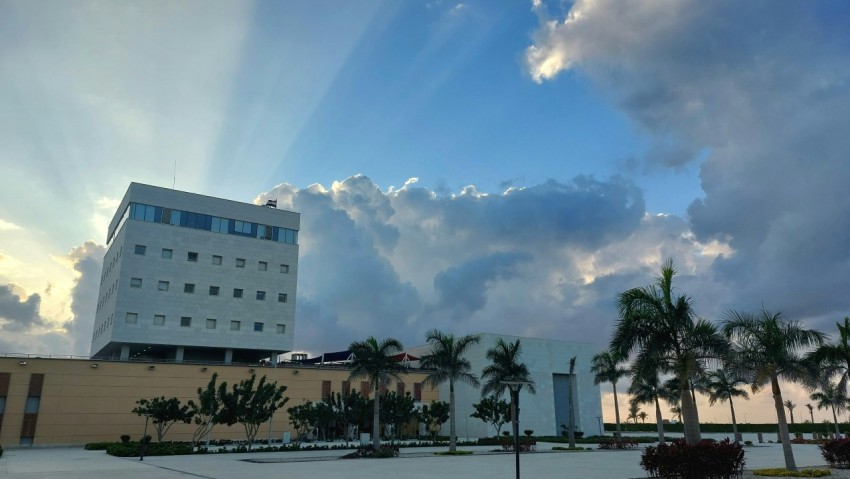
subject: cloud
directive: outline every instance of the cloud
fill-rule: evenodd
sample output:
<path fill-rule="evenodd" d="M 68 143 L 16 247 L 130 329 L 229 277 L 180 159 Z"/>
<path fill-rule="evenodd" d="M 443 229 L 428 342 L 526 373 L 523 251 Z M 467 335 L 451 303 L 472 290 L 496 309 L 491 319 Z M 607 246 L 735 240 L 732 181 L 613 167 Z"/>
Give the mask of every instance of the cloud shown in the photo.
<path fill-rule="evenodd" d="M 13 290 L 13 285 L 0 285 L 0 322 L 1 320 L 0 329 L 6 332 L 16 332 L 27 331 L 43 325 L 47 322 L 39 315 L 39 310 L 41 299 L 38 294 L 32 294 L 25 298 L 19 297 Z"/>
<path fill-rule="evenodd" d="M 0 219 L 0 231 L 12 231 L 21 229 L 21 227 L 13 223 Z"/>
<path fill-rule="evenodd" d="M 698 161 L 704 197 L 696 198 L 687 212 L 692 238 L 708 248 L 713 240 L 727 249 L 702 275 L 728 287 L 729 295 L 721 298 L 723 307 L 752 310 L 764 304 L 827 330 L 850 308 L 843 290 L 850 280 L 850 231 L 845 224 L 850 214 L 850 196 L 843 194 L 850 177 L 847 161 L 850 139 L 844 132 L 850 120 L 850 38 L 847 34 L 850 10 L 832 5 L 804 3 L 777 9 L 772 2 L 624 2 L 604 0 L 575 2 L 567 12 L 553 19 L 539 8 L 540 24 L 525 55 L 527 71 L 535 82 L 555 81 L 566 70 L 587 77 L 598 91 L 650 138 L 644 163 L 674 167 Z"/>

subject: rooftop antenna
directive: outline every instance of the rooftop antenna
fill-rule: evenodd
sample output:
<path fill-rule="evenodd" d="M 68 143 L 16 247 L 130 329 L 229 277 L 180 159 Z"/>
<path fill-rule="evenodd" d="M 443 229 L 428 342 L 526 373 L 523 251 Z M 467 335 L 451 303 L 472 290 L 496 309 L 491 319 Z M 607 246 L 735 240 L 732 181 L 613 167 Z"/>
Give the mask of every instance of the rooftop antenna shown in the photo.
<path fill-rule="evenodd" d="M 172 189 L 175 189 L 176 179 L 176 158 L 174 159 L 173 174 L 173 180 Z"/>

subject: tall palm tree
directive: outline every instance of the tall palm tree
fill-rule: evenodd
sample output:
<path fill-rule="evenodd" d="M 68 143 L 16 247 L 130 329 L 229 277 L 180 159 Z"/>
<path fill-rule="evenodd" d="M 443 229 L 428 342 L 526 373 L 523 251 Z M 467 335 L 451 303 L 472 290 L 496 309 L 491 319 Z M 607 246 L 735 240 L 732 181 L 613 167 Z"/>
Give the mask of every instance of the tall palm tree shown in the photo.
<path fill-rule="evenodd" d="M 604 382 L 611 382 L 613 391 L 615 407 L 615 420 L 617 437 L 621 437 L 620 417 L 616 384 L 620 379 L 628 374 L 628 370 L 619 366 L 623 361 L 617 354 L 610 351 L 605 351 L 594 356 L 591 361 L 591 372 L 594 373 L 594 384 L 598 385 Z"/>
<path fill-rule="evenodd" d="M 649 371 L 637 371 L 633 370 L 633 375 L 631 384 L 627 392 L 632 396 L 632 400 L 640 404 L 653 404 L 655 408 L 656 423 L 659 441 L 661 443 L 665 443 L 663 421 L 660 405 L 660 400 L 664 399 L 666 392 L 656 369 Z"/>
<path fill-rule="evenodd" d="M 642 411 L 638 414 L 639 419 L 640 418 L 642 423 L 645 423 L 645 421 L 648 416 L 648 415 L 646 412 Z"/>
<path fill-rule="evenodd" d="M 808 403 L 807 402 L 806 406 L 809 410 L 810 411 L 811 423 L 814 424 L 813 412 L 813 408 L 812 404 Z"/>
<path fill-rule="evenodd" d="M 745 399 L 749 399 L 748 392 L 736 386 L 747 384 L 747 380 L 733 372 L 728 372 L 723 369 L 719 369 L 708 374 L 706 388 L 709 393 L 709 405 L 712 406 L 719 400 L 721 403 L 729 400 L 732 420 L 734 441 L 738 443 L 738 434 L 736 418 L 732 397 L 740 397 Z"/>
<path fill-rule="evenodd" d="M 824 334 L 818 331 L 808 329 L 798 322 L 785 320 L 780 313 L 771 313 L 763 308 L 757 315 L 733 311 L 726 312 L 723 329 L 727 336 L 735 342 L 735 365 L 748 376 L 752 391 L 756 392 L 768 384 L 771 386 L 786 466 L 790 470 L 796 470 L 783 403 L 779 379 L 795 382 L 807 379 L 804 361 L 800 354 L 800 350 L 823 345 Z"/>
<path fill-rule="evenodd" d="M 830 369 L 841 374 L 839 385 L 845 389 L 850 378 L 850 317 L 844 317 L 844 324 L 836 323 L 839 332 L 839 336 L 836 342 L 822 345 L 807 355 L 807 359 L 817 365 L 819 369 Z"/>
<path fill-rule="evenodd" d="M 503 338 L 498 338 L 494 346 L 486 351 L 486 358 L 491 362 L 483 369 L 481 378 L 485 381 L 481 390 L 482 397 L 493 395 L 501 397 L 507 389 L 510 393 L 513 414 L 512 418 L 514 434 L 517 434 L 519 411 L 519 394 L 524 385 L 513 388 L 509 388 L 504 381 L 517 381 L 526 383 L 527 391 L 533 394 L 537 392 L 530 373 L 525 363 L 520 362 L 521 351 L 521 344 L 519 339 L 513 342 L 505 342 Z"/>
<path fill-rule="evenodd" d="M 371 336 L 364 341 L 357 341 L 350 344 L 349 349 L 352 355 L 350 379 L 365 378 L 369 380 L 371 387 L 375 391 L 373 409 L 373 448 L 376 450 L 380 448 L 380 397 L 381 385 L 387 383 L 390 377 L 399 380 L 399 374 L 405 372 L 406 368 L 402 364 L 391 357 L 401 352 L 403 348 L 401 342 L 394 338 L 386 338 L 380 342 Z"/>
<path fill-rule="evenodd" d="M 426 340 L 431 346 L 431 352 L 421 357 L 421 368 L 432 370 L 425 379 L 423 383 L 435 386 L 448 381 L 449 385 L 450 423 L 450 451 L 456 451 L 456 416 L 455 383 L 460 382 L 476 387 L 480 385 L 477 377 L 471 373 L 471 365 L 469 360 L 464 356 L 468 348 L 481 340 L 479 335 L 469 335 L 458 338 L 451 334 L 445 334 L 437 330 L 431 330 L 426 333 Z"/>
<path fill-rule="evenodd" d="M 811 400 L 816 401 L 818 410 L 822 409 L 831 408 L 834 421 L 836 434 L 840 434 L 837 418 L 837 413 L 846 411 L 850 402 L 844 390 L 838 384 L 834 384 L 830 382 L 826 382 L 820 387 L 822 388 L 809 396 Z"/>
<path fill-rule="evenodd" d="M 639 404 L 633 400 L 629 401 L 629 406 L 627 420 L 631 420 L 633 423 L 637 423 L 639 412 L 640 414 Z"/>
<path fill-rule="evenodd" d="M 691 300 L 686 294 L 674 297 L 672 280 L 676 273 L 671 260 L 667 260 L 662 267 L 660 275 L 654 284 L 644 287 L 634 288 L 619 294 L 617 299 L 619 316 L 611 342 L 611 349 L 617 352 L 620 357 L 628 357 L 632 352 L 637 351 L 635 363 L 639 368 L 642 363 L 657 362 L 679 379 L 681 404 L 685 439 L 690 445 L 700 442 L 699 418 L 689 380 L 707 361 L 722 358 L 728 349 L 728 343 L 712 323 L 695 317 Z"/>
<path fill-rule="evenodd" d="M 790 400 L 786 400 L 783 404 L 789 411 L 791 420 L 791 424 L 795 423 L 793 410 L 795 409 L 797 405 L 795 404 Z"/>

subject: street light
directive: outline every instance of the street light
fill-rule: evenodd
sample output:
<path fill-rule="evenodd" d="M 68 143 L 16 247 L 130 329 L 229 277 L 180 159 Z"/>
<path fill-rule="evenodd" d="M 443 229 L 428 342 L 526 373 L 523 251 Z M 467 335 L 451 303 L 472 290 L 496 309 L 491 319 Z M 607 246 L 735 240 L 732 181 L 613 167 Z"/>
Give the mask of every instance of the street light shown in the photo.
<path fill-rule="evenodd" d="M 530 381 L 510 380 L 499 381 L 511 389 L 512 416 L 514 439 L 515 457 L 516 479 L 520 479 L 520 452 L 518 432 L 518 420 L 516 403 L 518 399 L 518 395 L 523 385 L 529 385 L 534 384 Z"/>
<path fill-rule="evenodd" d="M 602 436 L 603 436 L 602 422 L 601 423 L 602 416 L 597 416 L 598 423 L 599 429 L 599 435 Z"/>
<path fill-rule="evenodd" d="M 144 430 L 143 436 L 140 442 L 140 456 L 139 461 L 143 461 L 144 457 L 145 449 L 147 442 L 146 443 L 147 433 L 148 421 L 150 416 L 149 415 L 145 415 L 146 420 Z"/>

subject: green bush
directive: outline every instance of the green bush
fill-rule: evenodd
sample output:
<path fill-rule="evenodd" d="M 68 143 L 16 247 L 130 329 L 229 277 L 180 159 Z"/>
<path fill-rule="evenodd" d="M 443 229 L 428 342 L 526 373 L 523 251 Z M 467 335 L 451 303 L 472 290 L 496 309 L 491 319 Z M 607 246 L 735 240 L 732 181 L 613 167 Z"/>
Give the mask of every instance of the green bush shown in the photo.
<path fill-rule="evenodd" d="M 124 434 L 120 436 L 120 438 L 122 443 L 126 444 L 130 442 L 131 436 L 127 434 Z"/>
<path fill-rule="evenodd" d="M 850 468 L 850 439 L 845 438 L 843 439 L 838 439 L 828 440 L 819 445 L 822 454 L 827 463 L 830 467 L 846 469 L 846 468 Z"/>
<path fill-rule="evenodd" d="M 831 472 L 829 470 L 821 469 L 812 469 L 793 471 L 781 468 L 773 468 L 769 469 L 762 469 L 754 470 L 753 473 L 756 476 L 779 477 L 820 477 L 831 476 Z"/>
<path fill-rule="evenodd" d="M 631 438 L 627 439 L 605 438 L 601 439 L 598 445 L 599 449 L 608 450 L 630 450 L 634 449 L 638 447 L 638 442 Z"/>
<path fill-rule="evenodd" d="M 3 453 L 3 449 L 1 444 L 0 446 L 0 457 L 2 457 Z"/>
<path fill-rule="evenodd" d="M 458 450 L 454 451 L 445 451 L 437 452 L 433 453 L 436 455 L 445 456 L 455 456 L 472 455 L 473 453 L 472 451 Z"/>
<path fill-rule="evenodd" d="M 739 478 L 744 465 L 744 452 L 742 446 L 725 439 L 721 441 L 701 441 L 695 445 L 690 445 L 683 441 L 678 441 L 660 444 L 656 447 L 648 446 L 642 455 L 640 464 L 650 475 L 663 478 L 698 479 L 714 479 Z"/>
<path fill-rule="evenodd" d="M 145 456 L 186 455 L 192 454 L 192 446 L 184 443 L 173 443 L 166 442 L 162 443 L 155 443 L 146 445 Z M 136 442 L 128 443 L 111 443 L 106 449 L 107 454 L 118 457 L 134 457 L 140 455 L 140 443 Z"/>
<path fill-rule="evenodd" d="M 392 445 L 382 445 L 376 451 L 372 445 L 360 446 L 352 453 L 342 456 L 343 459 L 375 458 L 386 458 L 397 457 L 399 454 L 399 450 L 398 446 Z"/>
<path fill-rule="evenodd" d="M 93 443 L 87 443 L 84 447 L 85 450 L 106 450 L 108 446 L 115 444 L 117 443 L 113 442 L 95 442 Z"/>

